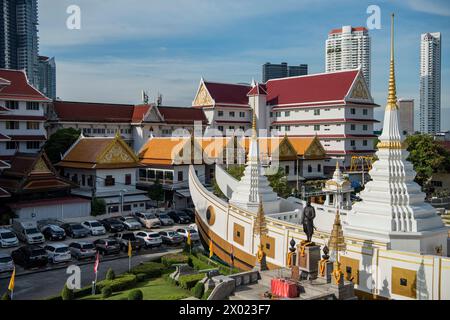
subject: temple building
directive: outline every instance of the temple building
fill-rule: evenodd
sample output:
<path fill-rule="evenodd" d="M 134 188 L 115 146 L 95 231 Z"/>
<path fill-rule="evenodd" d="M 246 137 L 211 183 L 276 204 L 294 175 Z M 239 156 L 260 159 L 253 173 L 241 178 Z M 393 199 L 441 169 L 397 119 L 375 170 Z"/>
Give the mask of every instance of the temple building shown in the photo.
<path fill-rule="evenodd" d="M 139 211 L 145 211 L 150 203 L 150 199 L 147 195 L 146 191 L 136 189 L 136 175 L 137 169 L 141 167 L 138 157 L 119 135 L 112 137 L 85 137 L 81 135 L 78 140 L 74 143 L 62 157 L 62 160 L 56 165 L 60 170 L 61 175 L 78 186 L 78 188 L 72 190 L 72 194 L 89 200 L 96 199 L 101 199 L 105 201 L 107 213 L 113 213 L 128 214 Z"/>
<path fill-rule="evenodd" d="M 450 298 L 450 260 L 447 245 L 449 238 L 448 230 L 435 210 L 425 202 L 425 196 L 414 181 L 415 173 L 407 158 L 403 136 L 399 127 L 398 110 L 395 87 L 393 21 L 392 17 L 391 63 L 388 100 L 385 112 L 384 126 L 377 152 L 378 159 L 370 172 L 372 179 L 360 194 L 362 201 L 348 208 L 347 196 L 351 189 L 347 180 L 343 177 L 339 164 L 334 169 L 334 175 L 326 184 L 325 191 L 337 195 L 336 201 L 328 199 L 324 205 L 312 204 L 315 210 L 314 231 L 310 242 L 326 255 L 330 247 L 334 266 L 333 274 L 336 284 L 340 281 L 353 282 L 356 295 L 364 299 L 444 300 Z M 291 246 L 301 252 L 305 249 L 307 236 L 305 226 L 301 224 L 301 214 L 307 205 L 305 201 L 291 197 L 286 199 L 279 197 L 267 183 L 259 150 L 259 139 L 256 133 L 257 123 L 255 118 L 244 176 L 238 181 L 228 174 L 220 165 L 216 165 L 216 181 L 225 198 L 218 197 L 204 186 L 191 165 L 189 171 L 189 184 L 192 200 L 195 206 L 196 222 L 204 246 L 209 246 L 218 258 L 243 270 L 265 267 L 274 271 L 290 267 L 292 263 L 300 265 L 305 263 L 300 253 L 293 262 Z M 357 78 L 357 86 L 364 88 L 364 81 Z M 309 94 L 319 91 L 319 87 L 312 86 Z"/>

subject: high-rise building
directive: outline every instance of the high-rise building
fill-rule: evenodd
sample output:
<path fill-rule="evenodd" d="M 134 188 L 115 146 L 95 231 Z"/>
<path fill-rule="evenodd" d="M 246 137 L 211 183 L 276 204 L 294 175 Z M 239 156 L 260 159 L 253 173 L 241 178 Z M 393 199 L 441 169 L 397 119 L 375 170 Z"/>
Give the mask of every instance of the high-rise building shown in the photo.
<path fill-rule="evenodd" d="M 297 66 L 290 66 L 285 62 L 278 64 L 274 64 L 267 62 L 269 63 L 264 64 L 262 70 L 263 68 L 263 82 L 267 82 L 268 80 L 282 78 L 297 76 L 308 75 L 308 64 L 301 64 Z"/>
<path fill-rule="evenodd" d="M 400 120 L 399 118 L 400 126 L 400 127 L 404 135 L 409 135 L 414 134 L 415 130 L 414 129 L 414 99 L 399 99 L 398 101 Z"/>
<path fill-rule="evenodd" d="M 435 133 L 440 132 L 441 110 L 441 35 L 438 31 L 437 33 L 426 33 L 421 35 L 421 55 L 420 78 L 420 131 L 423 133 Z"/>
<path fill-rule="evenodd" d="M 0 0 L 0 68 L 25 70 L 30 83 L 37 87 L 39 77 L 38 58 L 39 45 L 38 40 L 38 13 L 37 0 Z"/>
<path fill-rule="evenodd" d="M 371 88 L 371 41 L 368 30 L 364 27 L 358 27 L 344 26 L 339 29 L 335 29 L 330 32 L 326 41 L 326 72 L 332 72 L 344 70 L 360 68 L 362 70 L 369 89 Z"/>
<path fill-rule="evenodd" d="M 51 58 L 43 56 L 39 56 L 39 82 L 38 89 L 48 97 L 52 99 L 56 99 L 56 68 L 55 57 Z"/>

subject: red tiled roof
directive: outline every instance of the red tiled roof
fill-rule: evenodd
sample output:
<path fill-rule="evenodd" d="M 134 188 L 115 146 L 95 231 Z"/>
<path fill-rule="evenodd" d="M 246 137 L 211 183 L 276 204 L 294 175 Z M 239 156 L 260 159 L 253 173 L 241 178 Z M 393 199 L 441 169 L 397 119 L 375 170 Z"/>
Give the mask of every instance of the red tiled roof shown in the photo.
<path fill-rule="evenodd" d="M 211 96 L 217 104 L 229 104 L 248 105 L 248 99 L 247 95 L 252 88 L 251 86 L 247 85 L 232 84 L 220 83 L 208 82 L 204 82 L 207 89 Z"/>
<path fill-rule="evenodd" d="M 354 81 L 358 74 L 358 70 L 351 70 L 332 73 L 328 73 L 295 77 L 269 80 L 266 85 L 268 94 L 267 98 L 268 104 L 275 105 L 279 105 L 327 102 L 332 101 L 343 101 L 350 89 Z"/>
<path fill-rule="evenodd" d="M 266 85 L 257 83 L 258 84 L 253 87 L 248 94 L 248 96 L 261 95 L 267 95 L 267 90 Z"/>
<path fill-rule="evenodd" d="M 151 105 L 145 104 L 143 105 L 138 105 L 134 106 L 132 117 L 131 121 L 133 122 L 131 123 L 138 123 L 142 122 L 145 116 L 151 107 Z"/>
<path fill-rule="evenodd" d="M 158 109 L 167 124 L 193 124 L 194 121 L 200 121 L 204 124 L 207 124 L 207 119 L 202 109 L 187 107 L 175 107 L 159 106 Z"/>
<path fill-rule="evenodd" d="M 104 122 L 123 123 L 130 122 L 133 116 L 135 105 L 118 104 L 100 103 L 78 102 L 54 101 L 53 105 L 55 113 L 60 121 L 73 122 Z"/>
<path fill-rule="evenodd" d="M 352 32 L 359 31 L 367 31 L 367 28 L 363 27 L 354 27 L 353 29 L 352 27 Z M 329 34 L 333 34 L 342 33 L 342 28 L 337 28 L 339 29 L 335 29 L 331 30 Z"/>
<path fill-rule="evenodd" d="M 3 87 L 3 89 L 0 89 L 0 99 L 20 100 L 31 101 L 50 102 L 50 100 L 28 83 L 26 75 L 23 70 L 12 70 L 0 69 L 0 78 L 1 78 L 10 82 L 10 84 Z"/>

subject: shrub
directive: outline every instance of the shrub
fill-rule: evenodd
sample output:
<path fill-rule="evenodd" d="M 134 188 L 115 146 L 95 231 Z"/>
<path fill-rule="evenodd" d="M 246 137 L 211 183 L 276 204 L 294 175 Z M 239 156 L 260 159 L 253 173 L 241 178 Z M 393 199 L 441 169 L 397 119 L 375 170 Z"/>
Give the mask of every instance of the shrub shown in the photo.
<path fill-rule="evenodd" d="M 147 262 L 132 268 L 131 273 L 135 274 L 136 275 L 140 274 L 144 274 L 146 278 L 153 278 L 160 277 L 164 268 L 164 265 L 160 263 L 151 262 Z"/>
<path fill-rule="evenodd" d="M 65 284 L 63 289 L 61 293 L 61 296 L 63 300 L 74 300 L 74 291 L 68 288 L 66 284 Z"/>
<path fill-rule="evenodd" d="M 208 264 L 207 262 L 203 262 L 203 261 L 194 256 L 193 256 L 191 257 L 190 258 L 192 263 L 192 267 L 193 267 L 197 270 L 201 270 L 214 268 L 216 266 L 213 264 Z"/>
<path fill-rule="evenodd" d="M 137 282 L 142 282 L 146 280 L 147 280 L 147 275 L 144 273 L 138 273 L 140 274 L 136 274 L 136 278 Z"/>
<path fill-rule="evenodd" d="M 193 292 L 195 297 L 199 299 L 201 299 L 204 293 L 204 284 L 200 282 L 198 282 L 194 287 Z"/>
<path fill-rule="evenodd" d="M 208 289 L 210 290 L 205 291 L 202 297 L 202 300 L 207 300 L 211 294 L 212 293 L 212 289 Z"/>
<path fill-rule="evenodd" d="M 102 215 L 106 213 L 106 203 L 104 199 L 93 198 L 91 202 L 91 215 L 93 216 L 97 216 Z"/>
<path fill-rule="evenodd" d="M 111 297 L 113 292 L 112 291 L 111 287 L 110 286 L 106 286 L 102 289 L 101 293 L 102 291 L 102 298 L 105 299 Z"/>
<path fill-rule="evenodd" d="M 175 264 L 179 264 L 188 263 L 188 258 L 186 255 L 178 254 L 168 254 L 170 255 L 166 255 L 161 258 L 161 262 L 167 267 L 169 267 Z"/>
<path fill-rule="evenodd" d="M 200 274 L 196 274 L 190 275 L 180 276 L 178 280 L 180 287 L 188 290 L 192 289 L 197 283 L 205 277 L 205 274 L 203 273 L 198 273 Z"/>
<path fill-rule="evenodd" d="M 1 300 L 4 301 L 11 300 L 11 298 L 9 294 L 10 293 L 6 293 L 2 295 Z"/>
<path fill-rule="evenodd" d="M 128 300 L 134 300 L 138 301 L 143 300 L 143 292 L 141 290 L 137 289 L 129 292 L 128 296 Z"/>
<path fill-rule="evenodd" d="M 112 280 L 104 280 L 98 283 L 97 286 L 100 291 L 106 286 L 110 286 L 112 291 L 114 292 L 123 291 L 131 288 L 135 286 L 137 282 L 136 276 L 133 274 L 124 274 L 122 275 L 117 277 L 116 279 Z"/>
<path fill-rule="evenodd" d="M 114 280 L 116 278 L 114 270 L 111 268 L 109 268 L 106 274 L 106 280 Z"/>

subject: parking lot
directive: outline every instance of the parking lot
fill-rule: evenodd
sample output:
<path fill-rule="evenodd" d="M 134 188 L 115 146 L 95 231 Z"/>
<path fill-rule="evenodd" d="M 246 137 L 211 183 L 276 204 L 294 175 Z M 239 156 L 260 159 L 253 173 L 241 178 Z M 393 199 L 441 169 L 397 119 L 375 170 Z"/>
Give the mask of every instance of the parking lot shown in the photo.
<path fill-rule="evenodd" d="M 84 259 L 79 260 L 72 256 L 71 261 L 67 261 L 59 264 L 48 263 L 45 267 L 26 269 L 16 264 L 16 275 L 19 276 L 34 273 L 40 273 L 63 268 L 69 265 L 83 265 L 92 263 L 96 258 Z M 161 254 L 182 248 L 185 242 L 186 236 L 184 233 L 184 240 L 177 244 L 172 244 L 164 243 L 157 247 L 153 248 L 143 248 L 137 252 L 133 252 L 133 256 L 144 255 Z M 56 241 L 46 240 L 45 243 L 38 245 L 44 247 L 50 244 L 64 244 L 68 245 L 74 242 L 88 242 L 92 243 L 97 240 L 113 237 L 116 233 L 108 232 L 104 235 L 94 236 L 90 235 L 86 237 L 74 239 L 68 236 L 64 241 Z M 164 231 L 174 231 L 181 228 L 189 228 L 191 223 L 186 224 L 175 224 L 171 226 L 161 226 L 153 228 L 148 228 L 141 224 L 139 231 L 155 232 L 158 233 Z M 112 260 L 117 260 L 123 258 L 127 258 L 127 250 L 121 250 L 120 253 L 102 256 L 101 260 L 105 261 Z M 10 248 L 0 248 L 0 254 L 6 254 L 10 255 L 13 251 L 27 244 L 21 241 L 18 246 Z M 0 273 L 0 279 L 10 278 L 11 272 Z M 129 231 L 125 230 L 121 233 L 127 233 L 131 232 L 136 233 L 138 230 Z M 69 221 L 72 223 L 80 223 L 86 220 L 80 220 L 78 221 Z M 96 220 L 93 216 L 87 220 Z M 119 218 L 120 216 L 115 217 Z"/>

